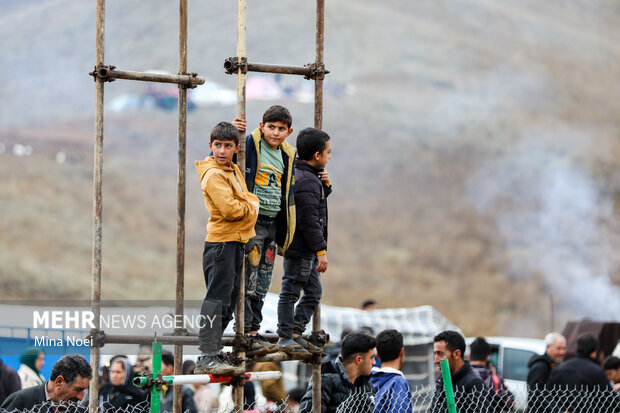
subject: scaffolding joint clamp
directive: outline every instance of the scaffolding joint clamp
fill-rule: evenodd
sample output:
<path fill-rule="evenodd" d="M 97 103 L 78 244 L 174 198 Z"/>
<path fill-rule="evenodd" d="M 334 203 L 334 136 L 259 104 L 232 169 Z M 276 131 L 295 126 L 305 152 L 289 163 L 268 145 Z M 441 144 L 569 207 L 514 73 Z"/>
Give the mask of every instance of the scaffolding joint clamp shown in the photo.
<path fill-rule="evenodd" d="M 321 329 L 322 330 L 313 330 L 309 337 L 308 336 L 308 341 L 318 346 L 322 347 L 329 342 L 329 335 L 325 331 Z"/>
<path fill-rule="evenodd" d="M 112 82 L 116 79 L 111 76 L 111 72 L 116 68 L 116 66 L 110 65 L 104 65 L 101 63 L 94 67 L 93 72 L 89 72 L 89 75 L 93 76 L 95 82 L 98 80 L 102 82 Z"/>
<path fill-rule="evenodd" d="M 189 82 L 180 84 L 178 85 L 181 87 L 192 89 L 196 88 L 198 85 L 202 84 L 198 78 L 198 74 L 195 72 L 187 73 L 183 73 L 179 72 L 178 74 L 181 76 L 188 76 L 189 78 Z"/>
<path fill-rule="evenodd" d="M 310 73 L 304 76 L 305 79 L 311 80 L 312 79 L 317 80 L 322 80 L 326 77 L 324 76 L 329 73 L 329 71 L 325 69 L 325 65 L 323 64 L 310 63 L 303 66 L 310 69 Z"/>
<path fill-rule="evenodd" d="M 224 65 L 225 70 L 226 74 L 233 74 L 237 73 L 240 68 L 243 74 L 247 74 L 248 66 L 247 57 L 240 57 L 242 58 L 234 57 L 230 57 L 225 60 Z"/>
<path fill-rule="evenodd" d="M 248 349 L 250 348 L 251 344 L 250 339 L 247 335 L 243 334 L 235 334 L 234 338 L 233 339 L 233 348 L 236 353 L 243 351 L 244 352 Z"/>
<path fill-rule="evenodd" d="M 91 345 L 91 347 L 99 347 L 99 348 L 104 346 L 105 342 L 106 335 L 104 331 L 93 329 L 91 329 L 89 335 L 87 336 L 90 341 Z"/>

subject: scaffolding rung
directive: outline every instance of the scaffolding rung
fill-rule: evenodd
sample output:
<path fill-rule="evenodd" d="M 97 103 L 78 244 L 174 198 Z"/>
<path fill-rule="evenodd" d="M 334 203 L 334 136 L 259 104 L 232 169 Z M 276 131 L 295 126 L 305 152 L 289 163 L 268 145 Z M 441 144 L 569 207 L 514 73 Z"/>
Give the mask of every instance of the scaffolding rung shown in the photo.
<path fill-rule="evenodd" d="M 313 79 L 318 76 L 318 77 L 323 78 L 325 74 L 330 73 L 324 67 L 323 65 L 317 65 L 313 63 L 302 66 L 279 65 L 259 63 L 248 63 L 246 58 L 242 58 L 241 61 L 236 57 L 230 57 L 224 61 L 224 67 L 227 74 L 235 74 L 240 68 L 244 73 L 249 72 L 257 72 L 281 74 L 300 75 L 308 79 Z"/>
<path fill-rule="evenodd" d="M 92 341 L 95 342 L 101 342 L 101 344 L 152 344 L 154 340 L 153 335 L 109 335 L 102 332 Z M 186 346 L 199 345 L 199 340 L 197 335 L 184 335 L 180 336 L 166 335 L 157 336 L 157 341 L 167 345 L 172 345 L 176 344 Z M 225 346 L 233 346 L 236 334 L 232 333 L 230 334 L 224 334 L 222 338 L 222 344 Z M 277 334 L 272 333 L 270 334 L 265 334 L 262 336 L 271 342 L 277 342 L 278 338 Z M 312 335 L 303 335 L 302 337 L 307 340 L 312 339 Z"/>
<path fill-rule="evenodd" d="M 271 353 L 263 356 L 252 358 L 254 357 L 247 357 L 255 362 L 275 362 L 288 361 L 295 360 L 308 361 L 312 359 L 312 355 L 299 356 L 291 355 L 282 351 Z"/>
<path fill-rule="evenodd" d="M 95 79 L 99 79 L 103 81 L 107 81 L 111 82 L 117 79 L 121 79 L 141 81 L 165 83 L 170 83 L 182 85 L 192 88 L 205 83 L 204 77 L 199 76 L 195 73 L 180 75 L 141 72 L 116 70 L 114 66 L 99 65 L 94 71 L 90 73 Z"/>
<path fill-rule="evenodd" d="M 209 374 L 196 374 L 194 375 L 180 375 L 162 376 L 161 379 L 165 384 L 170 385 L 196 384 L 211 383 L 230 383 L 233 377 L 227 376 L 217 376 Z M 248 372 L 244 373 L 244 377 L 245 381 L 257 381 L 276 380 L 282 377 L 282 372 L 278 371 L 267 371 L 263 372 Z M 152 381 L 150 377 L 143 376 L 133 378 L 132 383 L 138 387 L 146 387 L 152 385 Z"/>

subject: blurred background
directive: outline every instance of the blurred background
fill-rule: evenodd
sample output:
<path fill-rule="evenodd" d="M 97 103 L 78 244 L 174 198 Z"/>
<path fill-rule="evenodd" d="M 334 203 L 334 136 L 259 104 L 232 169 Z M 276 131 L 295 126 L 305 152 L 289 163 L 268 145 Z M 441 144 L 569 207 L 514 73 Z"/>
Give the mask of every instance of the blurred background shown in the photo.
<path fill-rule="evenodd" d="M 335 190 L 329 200 L 329 271 L 323 275 L 324 304 L 358 307 L 365 298 L 374 298 L 381 308 L 432 305 L 469 335 L 514 335 L 538 337 L 572 319 L 618 320 L 620 309 L 620 56 L 620 4 L 613 0 L 565 0 L 498 2 L 487 0 L 395 0 L 327 1 L 326 5 L 325 61 L 327 70 L 323 128 L 332 136 L 333 156 L 327 168 Z M 3 0 L 0 4 L 0 100 L 0 299 L 89 300 L 91 291 L 94 106 L 94 81 L 88 74 L 95 65 L 95 1 L 47 0 Z M 103 299 L 174 299 L 176 234 L 177 105 L 175 87 L 120 80 L 105 85 L 103 212 Z M 186 299 L 201 299 L 206 291 L 200 262 L 208 217 L 193 162 L 208 155 L 208 134 L 214 123 L 235 118 L 235 77 L 224 74 L 223 59 L 236 55 L 236 2 L 189 1 L 188 70 L 206 78 L 206 84 L 190 91 L 187 131 Z M 178 72 L 178 1 L 107 0 L 105 63 L 121 70 Z M 314 62 L 315 1 L 273 0 L 248 4 L 247 51 L 249 62 L 299 65 Z M 296 77 L 249 74 L 247 111 L 249 128 L 257 127 L 266 108 L 276 103 L 288 107 L 293 116 L 293 145 L 298 131 L 313 124 L 312 82 Z M 276 265 L 271 291 L 280 292 L 281 260 Z"/>

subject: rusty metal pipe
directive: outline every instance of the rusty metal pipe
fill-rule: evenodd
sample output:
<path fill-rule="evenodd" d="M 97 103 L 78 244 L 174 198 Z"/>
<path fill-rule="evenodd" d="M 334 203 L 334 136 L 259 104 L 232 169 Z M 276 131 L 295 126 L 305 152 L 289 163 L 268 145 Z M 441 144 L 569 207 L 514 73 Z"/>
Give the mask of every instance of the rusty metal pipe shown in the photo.
<path fill-rule="evenodd" d="M 324 67 L 324 14 L 325 0 L 317 0 L 316 13 L 316 46 L 315 65 L 318 67 Z M 322 129 L 323 117 L 323 76 L 316 76 L 314 79 L 315 83 L 314 122 L 315 129 Z M 313 413 L 321 413 L 321 366 L 319 357 L 319 363 L 313 363 L 312 368 L 312 372 L 313 390 L 312 394 L 313 408 Z M 317 307 L 313 316 L 313 330 L 319 332 L 321 323 L 321 310 L 320 303 Z"/>
<path fill-rule="evenodd" d="M 100 337 L 103 344 L 152 344 L 153 340 L 153 335 L 110 335 L 106 334 Z M 162 336 L 158 336 L 156 340 L 165 345 L 173 345 L 177 344 L 183 346 L 198 345 L 199 341 L 198 336 L 194 335 L 181 335 L 177 336 L 173 335 L 166 335 Z M 222 339 L 222 344 L 225 346 L 233 346 L 235 334 L 225 334 Z M 262 334 L 269 341 L 275 343 L 278 339 L 278 334 Z M 303 335 L 302 337 L 307 340 L 311 339 L 311 335 Z"/>
<path fill-rule="evenodd" d="M 247 4 L 246 0 L 238 0 L 238 10 L 237 21 L 238 25 L 237 36 L 237 55 L 240 59 L 244 58 L 247 59 L 246 43 L 247 33 Z M 237 335 L 244 335 L 245 305 L 245 259 L 241 269 L 240 286 L 240 290 L 236 304 L 235 319 L 235 331 Z M 237 74 L 237 116 L 246 120 L 246 75 L 240 67 Z M 241 382 L 234 386 L 234 393 L 235 411 L 243 411 L 244 407 L 244 383 Z M 245 144 L 245 132 L 239 132 L 240 144 L 240 149 L 237 154 L 237 164 L 242 172 L 245 173 L 245 155 L 246 151 Z M 239 362 L 239 366 L 245 369 L 245 350 L 241 348 L 234 349 Z"/>
<path fill-rule="evenodd" d="M 176 295 L 175 310 L 176 320 L 180 320 L 184 312 L 184 275 L 185 251 L 186 173 L 186 131 L 187 97 L 187 87 L 192 84 L 180 83 L 178 87 L 178 144 L 177 177 L 177 243 L 176 266 Z M 178 73 L 183 74 L 187 73 L 187 0 L 179 0 L 179 42 Z M 182 375 L 183 351 L 183 346 L 175 343 L 174 352 L 174 375 Z M 173 397 L 173 413 L 182 413 L 182 385 L 175 385 Z M 179 337 L 182 333 L 182 325 L 176 325 L 174 335 Z"/>
<path fill-rule="evenodd" d="M 193 74 L 185 74 L 177 75 L 152 73 L 129 71 L 117 70 L 112 66 L 100 66 L 94 72 L 97 77 L 107 81 L 112 81 L 119 79 L 142 81 L 177 84 L 192 88 L 205 83 L 204 77 Z"/>
<path fill-rule="evenodd" d="M 316 46 L 315 63 L 317 67 L 324 67 L 324 22 L 325 0 L 317 0 L 316 17 Z M 322 129 L 323 117 L 323 77 L 318 75 L 315 79 L 315 102 L 314 107 L 315 111 L 314 122 L 316 129 Z"/>
<path fill-rule="evenodd" d="M 92 283 L 91 306 L 95 321 L 95 332 L 99 332 L 100 326 L 101 275 L 102 271 L 101 263 L 102 247 L 102 191 L 103 169 L 103 141 L 104 87 L 103 81 L 95 81 L 95 125 L 94 148 L 93 183 L 93 219 L 94 223 L 92 261 Z M 96 25 L 96 65 L 103 64 L 105 45 L 105 0 L 97 0 Z M 98 399 L 99 389 L 98 375 L 93 375 L 89 388 L 89 412 L 94 413 L 98 411 L 99 403 Z M 100 351 L 99 347 L 92 347 L 90 353 L 91 367 L 96 373 L 99 369 L 99 361 Z"/>

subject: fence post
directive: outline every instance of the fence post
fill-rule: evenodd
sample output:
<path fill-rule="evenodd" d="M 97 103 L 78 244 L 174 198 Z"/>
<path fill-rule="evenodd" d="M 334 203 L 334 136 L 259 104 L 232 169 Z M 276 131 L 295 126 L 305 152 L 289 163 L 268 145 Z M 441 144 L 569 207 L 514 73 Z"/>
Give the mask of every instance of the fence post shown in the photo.
<path fill-rule="evenodd" d="M 446 359 L 440 360 L 441 369 L 446 397 L 447 408 L 449 413 L 457 413 L 456 408 L 451 378 L 448 360 Z"/>
<path fill-rule="evenodd" d="M 157 379 L 158 375 L 161 375 L 162 351 L 162 343 L 155 341 L 152 346 L 153 357 L 152 358 L 152 370 L 153 380 Z M 152 386 L 151 391 L 151 413 L 160 413 L 161 407 L 161 391 L 157 389 L 157 386 Z"/>

